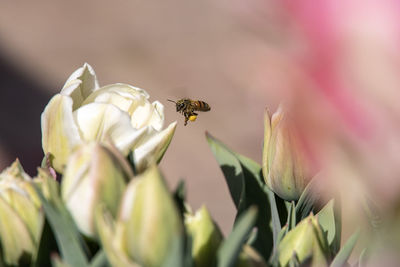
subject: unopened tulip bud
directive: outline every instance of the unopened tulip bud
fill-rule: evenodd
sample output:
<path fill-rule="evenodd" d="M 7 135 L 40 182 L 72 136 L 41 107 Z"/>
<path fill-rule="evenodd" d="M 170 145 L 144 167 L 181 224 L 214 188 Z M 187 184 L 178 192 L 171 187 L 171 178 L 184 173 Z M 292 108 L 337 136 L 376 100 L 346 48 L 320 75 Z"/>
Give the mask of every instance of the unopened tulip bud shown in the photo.
<path fill-rule="evenodd" d="M 62 197 L 67 207 L 75 221 L 80 231 L 87 236 L 92 237 L 96 237 L 94 218 L 94 214 L 96 206 L 103 203 L 110 211 L 115 216 L 119 207 L 120 199 L 127 184 L 132 175 L 132 173 L 124 157 L 110 147 L 95 143 L 90 143 L 79 147 L 71 156 L 66 168 L 61 185 L 61 191 Z"/>
<path fill-rule="evenodd" d="M 240 254 L 239 255 L 238 262 L 236 266 L 239 267 L 266 267 L 267 265 L 266 263 L 260 254 L 254 249 L 250 246 L 246 244 L 245 244 Z"/>
<path fill-rule="evenodd" d="M 38 248 L 43 225 L 44 217 L 41 207 L 40 201 L 33 186 L 32 180 L 24 171 L 17 159 L 11 166 L 3 171 L 0 175 L 0 236 L 2 251 L 2 258 L 7 265 L 29 264 L 36 256 Z"/>
<path fill-rule="evenodd" d="M 178 211 L 172 198 L 156 166 L 148 169 L 142 174 L 131 181 L 126 190 L 123 197 L 118 218 L 113 224 L 109 217 L 102 211 L 98 212 L 96 218 L 100 239 L 111 265 L 116 266 L 162 266 L 173 254 L 182 250 L 183 226 Z"/>
<path fill-rule="evenodd" d="M 194 214 L 185 214 L 185 225 L 189 233 L 192 237 L 192 254 L 196 267 L 201 267 L 214 266 L 216 263 L 216 253 L 218 248 L 223 240 L 223 236 L 218 227 L 214 222 L 211 217 L 206 207 L 204 206 Z"/>
<path fill-rule="evenodd" d="M 278 248 L 279 262 L 281 266 L 287 266 L 292 257 L 297 257 L 297 260 L 301 263 L 311 258 L 311 266 L 327 266 L 329 258 L 329 247 L 325 236 L 316 218 L 311 214 L 300 222 L 296 227 L 287 233 L 279 244 Z"/>
<path fill-rule="evenodd" d="M 281 105 L 271 118 L 267 110 L 265 113 L 265 120 L 263 158 L 263 176 L 268 187 L 280 197 L 288 201 L 297 200 L 311 179 L 312 175 L 310 170 L 310 166 L 307 161 L 305 155 L 304 148 L 301 143 L 298 134 L 284 112 Z"/>

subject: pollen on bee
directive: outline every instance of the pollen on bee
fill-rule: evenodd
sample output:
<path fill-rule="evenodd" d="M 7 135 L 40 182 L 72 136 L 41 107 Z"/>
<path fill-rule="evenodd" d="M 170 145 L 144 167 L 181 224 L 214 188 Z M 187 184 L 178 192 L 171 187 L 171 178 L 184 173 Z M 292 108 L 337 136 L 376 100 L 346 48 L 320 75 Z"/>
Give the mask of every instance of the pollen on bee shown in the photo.
<path fill-rule="evenodd" d="M 189 118 L 190 121 L 195 121 L 197 117 L 197 115 L 191 115 Z"/>

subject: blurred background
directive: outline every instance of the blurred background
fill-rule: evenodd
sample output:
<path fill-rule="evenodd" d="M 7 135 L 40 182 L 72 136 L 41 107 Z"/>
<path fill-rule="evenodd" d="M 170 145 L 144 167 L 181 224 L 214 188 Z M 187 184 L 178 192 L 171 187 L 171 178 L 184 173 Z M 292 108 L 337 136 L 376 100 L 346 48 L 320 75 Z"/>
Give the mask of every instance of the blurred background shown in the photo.
<path fill-rule="evenodd" d="M 363 217 L 358 196 L 372 196 L 378 205 L 391 214 L 398 214 L 400 186 L 400 91 L 400 15 L 400 4 L 396 0 L 382 1 L 326 1 L 222 0 L 187 1 L 183 0 L 153 1 L 108 1 L 64 1 L 19 1 L 18 5 L 10 1 L 0 1 L 0 166 L 2 170 L 18 156 L 29 175 L 34 175 L 42 158 L 40 124 L 40 115 L 51 96 L 59 92 L 69 75 L 86 61 L 93 66 L 101 85 L 122 82 L 146 89 L 151 96 L 151 101 L 158 100 L 165 104 L 166 124 L 178 120 L 178 126 L 174 138 L 161 164 L 161 168 L 172 189 L 181 178 L 187 182 L 189 203 L 196 209 L 204 203 L 210 208 L 212 215 L 225 233 L 229 232 L 233 223 L 234 209 L 223 177 L 203 134 L 207 131 L 234 150 L 261 163 L 264 108 L 274 111 L 281 100 L 288 104 L 306 139 L 313 144 L 314 156 L 325 169 L 326 187 L 339 189 L 343 192 L 344 212 L 352 216 L 343 216 L 350 227 L 359 224 L 357 215 Z M 184 127 L 183 118 L 166 99 L 177 99 L 187 97 L 206 101 L 212 107 L 211 112 L 199 114 L 197 121 Z"/>

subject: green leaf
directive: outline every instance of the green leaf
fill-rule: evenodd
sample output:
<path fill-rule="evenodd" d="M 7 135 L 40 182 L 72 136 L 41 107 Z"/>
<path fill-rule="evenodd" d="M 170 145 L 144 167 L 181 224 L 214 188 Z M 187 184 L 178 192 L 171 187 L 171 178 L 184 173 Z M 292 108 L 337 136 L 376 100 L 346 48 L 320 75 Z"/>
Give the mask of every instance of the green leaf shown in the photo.
<path fill-rule="evenodd" d="M 245 191 L 244 176 L 242 168 L 240 163 L 235 154 L 229 150 L 226 146 L 217 140 L 207 133 L 206 132 L 206 137 L 211 149 L 217 160 L 222 170 L 229 188 L 230 193 L 233 201 L 237 209 L 240 210 L 241 202 L 245 201 L 244 197 Z"/>
<path fill-rule="evenodd" d="M 192 267 L 194 263 L 192 254 L 192 250 L 193 242 L 192 237 L 186 232 L 186 228 L 185 231 L 184 247 L 183 260 L 183 266 L 188 267 Z"/>
<path fill-rule="evenodd" d="M 60 198 L 56 181 L 49 178 L 44 180 L 44 186 L 47 186 L 48 190 L 48 198 L 45 197 L 40 189 L 36 185 L 35 188 L 37 193 L 41 201 L 48 221 L 52 229 L 64 262 L 75 267 L 88 266 L 88 261 L 84 251 L 84 242 L 71 216 Z"/>
<path fill-rule="evenodd" d="M 45 155 L 42 160 L 41 163 L 40 167 L 45 169 L 46 167 L 47 169 L 47 165 L 48 157 Z"/>
<path fill-rule="evenodd" d="M 60 258 L 58 255 L 54 255 L 51 257 L 52 265 L 54 267 L 72 267 L 71 265 L 65 262 L 61 259 Z"/>
<path fill-rule="evenodd" d="M 351 254 L 352 251 L 354 247 L 355 246 L 359 236 L 359 230 L 357 230 L 347 241 L 343 247 L 340 250 L 332 262 L 330 266 L 331 267 L 340 267 L 345 266 L 346 263 Z"/>
<path fill-rule="evenodd" d="M 183 219 L 183 217 L 185 212 L 188 212 L 190 208 L 188 206 L 185 201 L 186 199 L 186 193 L 185 182 L 182 180 L 181 179 L 178 185 L 173 194 L 173 198 L 176 204 L 179 211 L 179 213 Z"/>
<path fill-rule="evenodd" d="M 294 201 L 292 201 L 289 207 L 289 211 L 287 221 L 288 228 L 286 229 L 289 231 L 294 228 L 295 228 L 296 224 L 296 211 Z"/>
<path fill-rule="evenodd" d="M 100 249 L 92 259 L 90 263 L 89 267 L 105 267 L 110 266 L 110 265 L 107 259 L 106 253 L 101 249 Z"/>
<path fill-rule="evenodd" d="M 45 220 L 40 241 L 36 259 L 35 263 L 30 266 L 34 266 L 32 267 L 50 266 L 51 264 L 51 260 L 49 256 L 51 253 L 58 252 L 57 244 L 54 235 L 48 222 L 48 220 Z"/>
<path fill-rule="evenodd" d="M 238 219 L 233 230 L 226 240 L 222 244 L 220 248 L 217 253 L 217 267 L 230 267 L 235 266 L 238 257 L 241 250 L 246 239 L 250 233 L 255 223 L 257 216 L 257 207 L 252 207 L 242 214 Z"/>
<path fill-rule="evenodd" d="M 318 214 L 318 221 L 322 229 L 326 234 L 327 239 L 330 250 L 334 255 L 339 251 L 340 247 L 341 239 L 341 220 L 340 207 L 337 200 L 331 199 L 325 206 Z"/>
<path fill-rule="evenodd" d="M 275 246 L 272 254 L 269 259 L 269 261 L 270 265 L 276 267 L 274 266 L 279 266 L 279 259 L 278 246 L 281 241 L 287 233 L 288 231 L 288 226 L 287 224 L 283 226 L 281 230 L 278 234 L 277 239 L 277 244 L 275 249 Z"/>
<path fill-rule="evenodd" d="M 176 238 L 170 245 L 169 254 L 168 256 L 161 266 L 162 267 L 183 267 L 184 261 L 185 260 L 184 256 L 184 245 L 181 239 L 182 238 Z"/>
<path fill-rule="evenodd" d="M 272 193 L 273 194 L 268 194 L 271 212 L 271 217 L 270 228 L 272 229 L 273 239 L 273 250 L 276 251 L 279 241 L 280 241 L 279 236 L 282 230 L 280 218 L 280 213 L 278 213 L 278 209 L 276 201 L 276 196 Z"/>
<path fill-rule="evenodd" d="M 284 225 L 286 226 L 283 226 L 278 236 L 278 245 L 279 243 L 283 238 L 289 230 L 288 229 L 288 225 Z"/>
<path fill-rule="evenodd" d="M 308 216 L 313 209 L 315 205 L 320 197 L 319 191 L 315 190 L 317 182 L 317 177 L 313 179 L 312 179 L 306 187 L 300 197 L 296 205 L 297 222 L 298 221 L 300 221 Z"/>
<path fill-rule="evenodd" d="M 256 222 L 257 234 L 252 241 L 253 247 L 266 259 L 270 256 L 273 246 L 273 240 L 277 241 L 277 236 L 280 230 L 280 223 L 275 202 L 275 197 L 273 192 L 269 190 L 263 179 L 261 167 L 259 164 L 248 158 L 233 152 L 218 140 L 207 134 L 207 140 L 223 172 L 233 200 L 237 209 L 236 219 L 240 217 L 243 212 L 251 206 L 257 206 L 259 215 Z M 271 216 L 272 218 L 272 228 L 275 232 L 271 231 Z"/>
<path fill-rule="evenodd" d="M 364 248 L 360 255 L 358 263 L 358 266 L 361 267 L 367 266 L 369 257 L 367 248 Z"/>
<path fill-rule="evenodd" d="M 251 205 L 255 205 L 258 207 L 260 216 L 258 218 L 256 225 L 259 228 L 266 229 L 270 228 L 272 232 L 273 243 L 273 247 L 277 246 L 279 240 L 278 236 L 282 228 L 281 223 L 282 218 L 286 218 L 287 217 L 285 205 L 285 201 L 276 196 L 273 191 L 271 191 L 264 181 L 261 166 L 252 160 L 248 158 L 237 153 L 233 152 L 239 160 L 245 172 L 246 198 L 255 198 Z M 270 211 L 263 211 L 265 201 L 265 197 L 260 201 L 263 201 L 261 207 L 259 201 L 254 194 L 256 190 L 253 186 L 249 186 L 248 182 L 253 180 L 257 180 L 259 186 L 262 190 L 263 194 L 267 194 L 268 202 L 270 207 Z M 265 241 L 264 243 L 264 250 L 268 253 L 264 253 L 264 257 L 268 258 L 272 251 L 269 248 L 265 250 Z M 267 235 L 262 240 L 268 239 L 267 243 L 270 243 L 271 233 L 269 230 Z M 271 218 L 268 226 L 265 219 L 266 217 L 261 217 L 261 214 L 267 214 L 267 218 Z M 246 170 L 250 170 L 252 175 L 247 179 Z M 263 249 L 259 249 L 262 254 Z M 256 249 L 258 247 L 256 243 L 255 245 Z"/>
<path fill-rule="evenodd" d="M 290 266 L 288 267 L 296 267 L 300 266 L 300 264 L 297 254 L 294 252 L 290 260 L 289 261 L 288 265 Z"/>

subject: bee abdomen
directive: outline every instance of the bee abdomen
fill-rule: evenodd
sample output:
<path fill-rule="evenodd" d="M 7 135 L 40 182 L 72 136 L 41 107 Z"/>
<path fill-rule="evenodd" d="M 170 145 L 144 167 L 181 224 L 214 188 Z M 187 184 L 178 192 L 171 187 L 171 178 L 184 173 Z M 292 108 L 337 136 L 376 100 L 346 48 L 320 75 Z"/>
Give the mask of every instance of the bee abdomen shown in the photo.
<path fill-rule="evenodd" d="M 206 102 L 202 101 L 196 101 L 196 105 L 198 110 L 201 111 L 209 111 L 210 109 L 210 107 Z"/>

